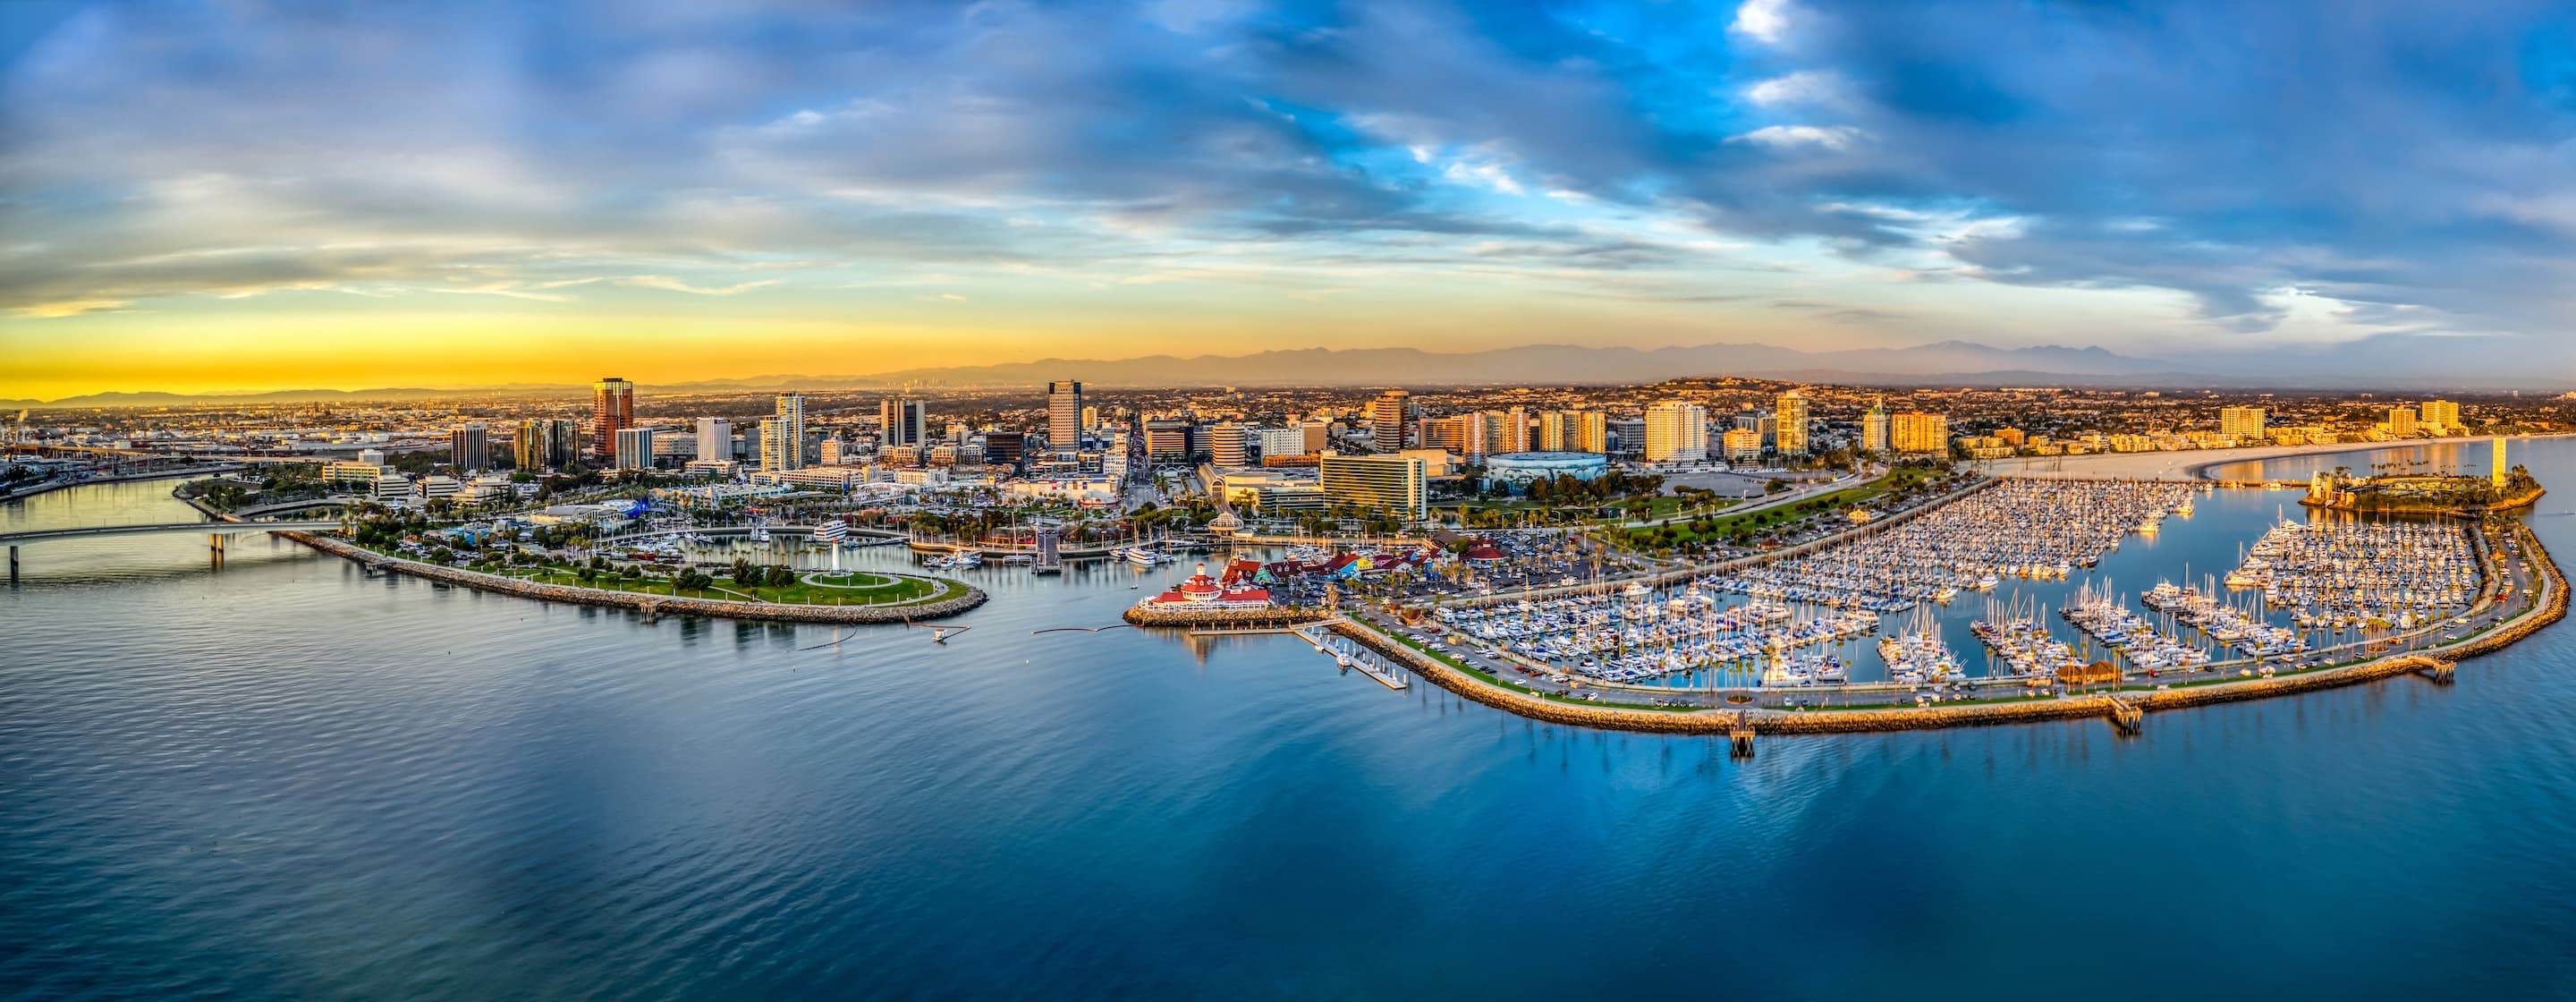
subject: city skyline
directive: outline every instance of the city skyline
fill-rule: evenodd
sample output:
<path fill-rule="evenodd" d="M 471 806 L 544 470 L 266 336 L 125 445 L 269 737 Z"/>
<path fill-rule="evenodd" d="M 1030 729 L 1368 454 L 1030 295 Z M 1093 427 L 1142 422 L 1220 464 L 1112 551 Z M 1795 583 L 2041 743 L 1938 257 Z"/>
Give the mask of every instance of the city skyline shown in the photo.
<path fill-rule="evenodd" d="M 1758 0 L 1720 5 L 1598 5 L 1542 11 L 1403 5 L 1328 11 L 1255 5 L 1159 5 L 1105 18 L 1005 5 L 832 14 L 734 7 L 611 18 L 559 7 L 278 14 L 251 8 L 38 4 L 0 10 L 0 61 L 12 114 L 0 197 L 13 241 L 0 249 L 0 337 L 14 356 L 0 396 L 509 384 L 611 354 L 638 378 L 886 371 L 998 361 L 1402 345 L 1449 353 L 1535 343 L 1651 347 L 1724 343 L 1868 350 L 1961 339 L 2007 348 L 2063 343 L 2156 360 L 2234 364 L 2335 354 L 2400 372 L 2434 359 L 2461 376 L 2562 376 L 2576 360 L 2557 340 L 2569 247 L 2564 163 L 2576 46 L 2534 6 L 2382 7 L 2323 21 L 2292 9 L 2183 4 L 2156 14 L 1996 3 L 1928 11 Z"/>

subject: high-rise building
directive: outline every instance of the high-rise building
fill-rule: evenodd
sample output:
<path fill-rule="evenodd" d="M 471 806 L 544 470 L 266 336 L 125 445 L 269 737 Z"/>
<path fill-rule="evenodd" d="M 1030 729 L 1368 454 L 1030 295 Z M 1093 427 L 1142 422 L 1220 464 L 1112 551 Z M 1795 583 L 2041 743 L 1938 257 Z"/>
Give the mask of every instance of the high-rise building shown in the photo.
<path fill-rule="evenodd" d="M 2494 486 L 2500 488 L 2506 486 L 2510 478 L 2510 471 L 2507 458 L 2507 441 L 2504 436 L 2498 435 L 2492 439 L 2491 472 L 2491 481 Z"/>
<path fill-rule="evenodd" d="M 1250 465 L 1248 450 L 1248 436 L 1245 428 L 1241 424 L 1229 421 L 1216 424 L 1210 430 L 1210 448 L 1212 465 L 1222 468 L 1241 468 Z"/>
<path fill-rule="evenodd" d="M 652 469 L 654 463 L 653 454 L 654 428 L 622 428 L 617 431 L 614 441 L 614 468 L 620 470 Z"/>
<path fill-rule="evenodd" d="M 915 400 L 887 399 L 881 403 L 880 412 L 883 444 L 890 446 L 917 446 L 926 444 L 928 419 L 924 402 Z"/>
<path fill-rule="evenodd" d="M 2220 408 L 2219 433 L 2236 439 L 2240 442 L 2252 442 L 2266 438 L 2266 413 L 2263 408 L 2248 406 L 2229 406 Z"/>
<path fill-rule="evenodd" d="M 1307 436 L 1302 428 L 1292 426 L 1281 428 L 1262 428 L 1255 431 L 1254 442 L 1265 460 L 1275 457 L 1299 456 L 1309 454 L 1306 444 Z"/>
<path fill-rule="evenodd" d="M 1883 453 L 1890 450 L 1892 439 L 1891 419 L 1882 402 L 1874 401 L 1872 407 L 1864 416 L 1861 423 L 1861 450 L 1867 453 Z"/>
<path fill-rule="evenodd" d="M 1685 401 L 1663 401 L 1650 406 L 1645 415 L 1643 458 L 1650 463 L 1703 460 L 1707 457 L 1708 433 L 1705 407 Z"/>
<path fill-rule="evenodd" d="M 1351 505 L 1370 510 L 1391 513 L 1410 520 L 1421 520 L 1426 514 L 1425 464 L 1421 458 L 1384 455 L 1355 456 L 1323 455 L 1319 463 L 1319 482 L 1330 505 Z"/>
<path fill-rule="evenodd" d="M 560 419 L 536 419 L 523 421 L 519 426 L 514 437 L 514 458 L 519 469 L 533 473 L 568 468 L 577 456 L 579 427 L 575 421 Z"/>
<path fill-rule="evenodd" d="M 1386 452 L 1396 452 L 1419 441 L 1408 434 L 1411 418 L 1411 404 L 1408 392 L 1398 388 L 1385 391 L 1368 405 L 1368 414 L 1378 450 Z"/>
<path fill-rule="evenodd" d="M 1609 427 L 1607 415 L 1598 411 L 1575 412 L 1572 422 L 1572 439 L 1569 450 L 1605 454 L 1609 452 Z"/>
<path fill-rule="evenodd" d="M 1100 414 L 1098 405 L 1084 405 L 1081 410 L 1081 427 L 1087 430 L 1100 427 Z"/>
<path fill-rule="evenodd" d="M 776 397 L 774 418 L 761 422 L 761 445 L 760 468 L 762 472 L 785 472 L 804 468 L 807 464 L 804 446 L 805 427 L 804 416 L 805 396 L 800 393 L 783 393 Z"/>
<path fill-rule="evenodd" d="M 1145 448 L 1149 459 L 1157 461 L 1186 459 L 1194 450 L 1193 428 L 1189 421 L 1177 419 L 1152 419 L 1145 423 Z"/>
<path fill-rule="evenodd" d="M 615 458 L 616 431 L 634 426 L 634 384 L 620 377 L 607 377 L 596 383 L 592 426 L 593 446 L 605 458 Z"/>
<path fill-rule="evenodd" d="M 1624 417 L 1606 421 L 1607 434 L 1615 440 L 1615 449 L 1607 450 L 1622 455 L 1642 455 L 1646 436 L 1646 421 L 1641 417 Z"/>
<path fill-rule="evenodd" d="M 1546 411 L 1538 417 L 1537 450 L 1550 452 L 1571 451 L 1569 429 L 1574 412 L 1558 411 Z"/>
<path fill-rule="evenodd" d="M 696 422 L 697 457 L 702 460 L 730 460 L 732 456 L 732 429 L 728 420 L 721 418 L 701 417 Z"/>
<path fill-rule="evenodd" d="M 1017 467 L 1026 457 L 1026 437 L 1023 432 L 995 430 L 984 433 L 984 460 L 991 464 Z"/>
<path fill-rule="evenodd" d="M 2448 431 L 2459 431 L 2462 427 L 2459 415 L 2459 406 L 2457 402 L 2437 399 L 2424 401 L 2420 407 L 2420 421 L 2433 427 L 2437 433 Z"/>
<path fill-rule="evenodd" d="M 451 464 L 459 471 L 481 471 L 489 467 L 487 434 L 489 425 L 479 422 L 463 424 L 451 431 Z"/>
<path fill-rule="evenodd" d="M 1903 412 L 1892 415 L 1892 448 L 1899 453 L 1946 453 L 1949 447 L 1946 415 L 1917 412 Z"/>
<path fill-rule="evenodd" d="M 1726 461 L 1732 465 L 1758 461 L 1762 451 L 1761 435 L 1758 430 L 1738 427 L 1729 429 L 1722 435 L 1722 447 Z"/>
<path fill-rule="evenodd" d="M 2417 411 L 2413 407 L 2399 406 L 2388 410 L 2387 423 L 2389 432 L 2392 436 L 2403 437 L 2415 434 L 2418 417 Z"/>
<path fill-rule="evenodd" d="M 1319 454 L 1329 443 L 1330 423 L 1323 420 L 1309 419 L 1298 426 L 1305 436 L 1303 454 Z"/>
<path fill-rule="evenodd" d="M 1048 383 L 1049 415 L 1048 429 L 1050 448 L 1059 453 L 1071 453 L 1080 450 L 1080 434 L 1085 425 L 1082 418 L 1084 410 L 1082 385 L 1079 381 L 1061 380 Z"/>
<path fill-rule="evenodd" d="M 1786 456 L 1801 457 L 1808 454 L 1810 421 L 1808 397 L 1793 389 L 1776 397 L 1776 410 L 1777 422 L 1776 439 L 1778 451 Z"/>

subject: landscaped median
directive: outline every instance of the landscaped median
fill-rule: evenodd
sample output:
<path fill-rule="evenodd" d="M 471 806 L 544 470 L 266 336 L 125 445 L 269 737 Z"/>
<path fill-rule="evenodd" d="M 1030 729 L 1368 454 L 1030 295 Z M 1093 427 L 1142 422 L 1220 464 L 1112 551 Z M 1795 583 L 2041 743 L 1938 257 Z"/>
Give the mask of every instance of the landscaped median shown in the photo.
<path fill-rule="evenodd" d="M 826 623 L 895 623 L 938 618 L 959 614 L 983 604 L 988 594 L 962 582 L 938 578 L 910 579 L 937 582 L 938 592 L 911 600 L 877 604 L 812 604 L 715 599 L 554 583 L 467 570 L 387 555 L 343 539 L 300 532 L 274 533 L 338 556 L 412 576 L 492 592 L 542 600 L 643 611 L 647 613 L 771 621 Z M 825 586 L 801 584 L 797 586 L 829 591 Z"/>

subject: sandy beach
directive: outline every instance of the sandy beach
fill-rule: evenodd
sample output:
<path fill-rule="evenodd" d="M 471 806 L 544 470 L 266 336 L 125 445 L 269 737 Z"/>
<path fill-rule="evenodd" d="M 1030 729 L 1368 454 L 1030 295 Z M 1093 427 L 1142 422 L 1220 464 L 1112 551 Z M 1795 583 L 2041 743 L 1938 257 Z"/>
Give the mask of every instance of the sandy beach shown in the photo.
<path fill-rule="evenodd" d="M 2121 478 L 2187 480 L 2204 479 L 2205 468 L 2232 463 L 2295 456 L 2367 451 L 2434 445 L 2482 445 L 2493 440 L 2494 436 L 2417 439 L 2375 443 L 2342 443 L 2160 452 L 2108 453 L 2066 457 L 2027 457 L 1993 461 L 1986 469 L 1994 475 L 2041 478 Z M 2560 436 L 2511 436 L 2515 438 L 2535 438 Z"/>

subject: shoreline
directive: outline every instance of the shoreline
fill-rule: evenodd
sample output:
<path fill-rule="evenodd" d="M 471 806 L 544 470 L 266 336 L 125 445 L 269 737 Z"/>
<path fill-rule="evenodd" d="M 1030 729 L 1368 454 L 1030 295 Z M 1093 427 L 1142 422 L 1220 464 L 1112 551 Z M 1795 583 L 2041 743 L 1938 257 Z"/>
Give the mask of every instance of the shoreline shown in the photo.
<path fill-rule="evenodd" d="M 298 531 L 271 533 L 365 566 L 472 589 L 541 601 L 635 610 L 650 617 L 665 614 L 757 621 L 854 625 L 907 623 L 958 615 L 982 605 L 990 596 L 981 589 L 959 581 L 966 593 L 936 602 L 890 606 L 828 606 L 749 602 L 649 594 L 546 584 L 388 556 L 345 541 Z"/>
<path fill-rule="evenodd" d="M 2159 689 L 2114 689 L 2108 692 L 2018 701 L 1867 709 L 1789 710 L 1762 708 L 1684 710 L 1571 703 L 1489 682 L 1347 618 L 1334 619 L 1327 627 L 1462 697 L 1527 719 L 1605 730 L 1732 737 L 1745 747 L 1753 734 L 1839 734 L 1923 730 L 2106 717 L 2125 733 L 2141 728 L 2143 713 L 2261 699 L 2356 685 L 2416 672 L 2447 682 L 2457 661 L 2499 651 L 2564 618 L 2569 604 L 2568 581 L 2530 527 L 2517 522 L 2514 529 L 2529 561 L 2537 566 L 2545 595 L 2529 611 L 2486 632 L 2446 646 L 2396 653 L 2362 662 L 2289 674 L 2198 683 Z"/>
<path fill-rule="evenodd" d="M 2020 457 L 1997 461 L 1982 471 L 1990 476 L 2041 479 L 2134 479 L 2206 482 L 2218 480 L 2209 474 L 2213 468 L 2237 463 L 2429 446 L 2479 444 L 2497 439 L 2528 440 L 2576 437 L 2576 431 L 2519 435 L 2397 440 L 2372 443 L 2329 443 L 2289 446 L 2259 446 L 2224 449 L 2089 454 L 2071 457 Z"/>

